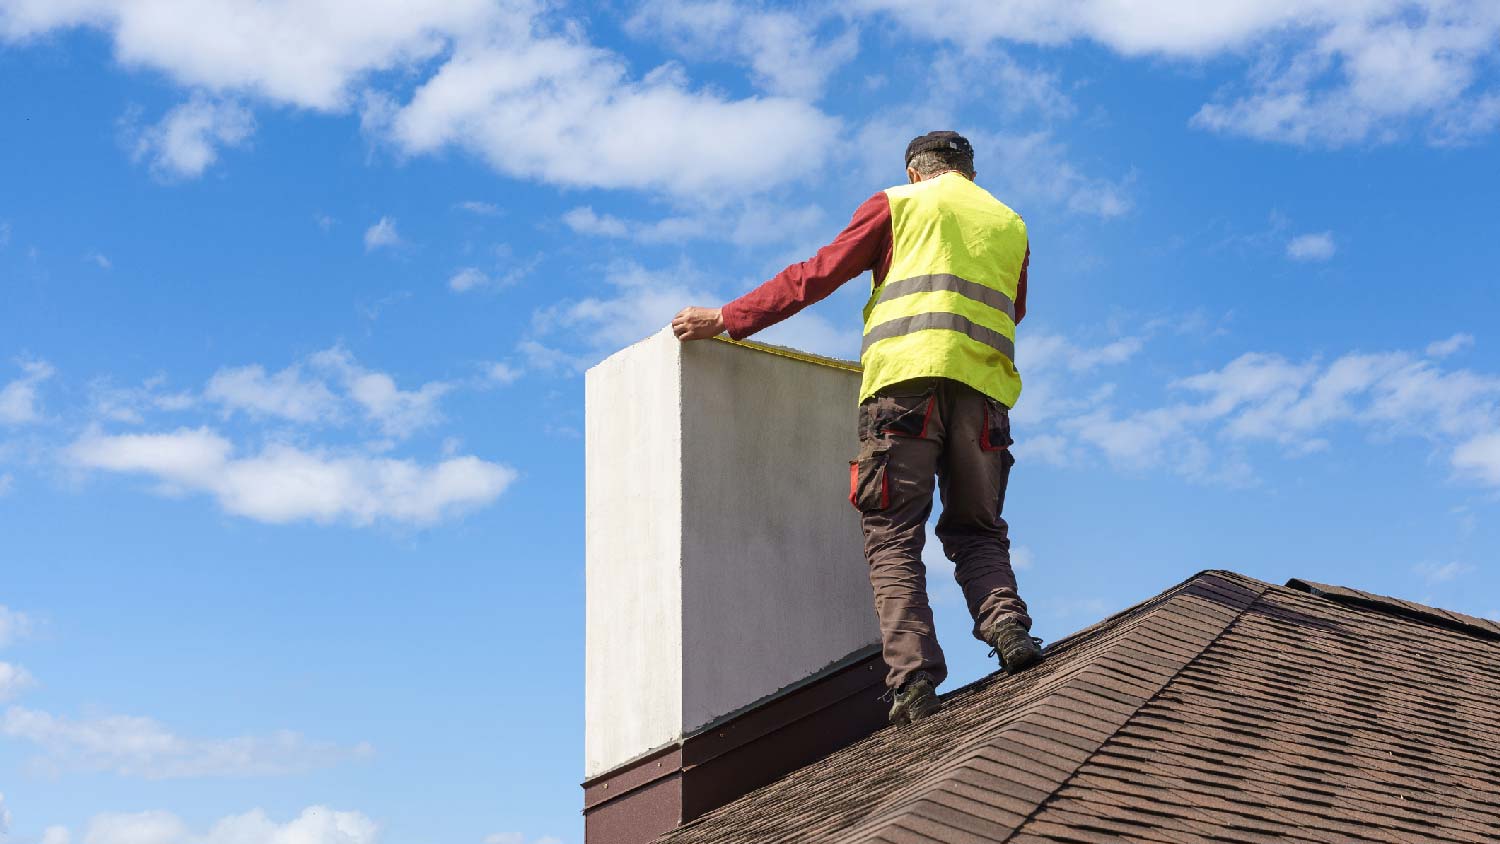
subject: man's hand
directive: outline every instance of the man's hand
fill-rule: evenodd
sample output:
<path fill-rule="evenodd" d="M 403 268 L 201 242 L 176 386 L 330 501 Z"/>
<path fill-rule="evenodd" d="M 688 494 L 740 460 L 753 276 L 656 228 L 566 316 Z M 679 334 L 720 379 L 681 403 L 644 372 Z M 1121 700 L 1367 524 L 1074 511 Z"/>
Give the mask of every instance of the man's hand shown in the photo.
<path fill-rule="evenodd" d="M 671 325 L 674 335 L 681 341 L 699 340 L 711 338 L 725 331 L 725 326 L 720 309 L 689 307 L 679 312 L 673 319 Z"/>

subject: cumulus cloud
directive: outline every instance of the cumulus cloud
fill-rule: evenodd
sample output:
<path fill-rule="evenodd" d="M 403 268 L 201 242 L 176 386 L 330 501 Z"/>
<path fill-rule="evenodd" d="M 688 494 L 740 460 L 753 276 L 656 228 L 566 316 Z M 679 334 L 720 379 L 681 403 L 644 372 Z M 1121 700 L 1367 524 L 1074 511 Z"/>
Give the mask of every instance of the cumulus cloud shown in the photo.
<path fill-rule="evenodd" d="M 9 831 L 11 820 L 11 815 L 5 801 L 4 794 L 0 792 L 0 835 L 6 835 Z"/>
<path fill-rule="evenodd" d="M 401 390 L 392 375 L 364 367 L 346 348 L 337 346 L 321 351 L 272 374 L 259 364 L 219 369 L 208 381 L 202 397 L 228 413 L 239 412 L 258 418 L 271 418 L 306 424 L 333 424 L 353 415 L 376 425 L 385 435 L 400 438 L 443 421 L 438 402 L 455 387 L 446 381 L 430 381 L 413 390 Z"/>
<path fill-rule="evenodd" d="M 83 838 L 84 844 L 376 844 L 379 838 L 379 826 L 361 812 L 339 811 L 320 806 L 312 806 L 303 810 L 301 814 L 283 824 L 277 824 L 261 809 L 222 818 L 203 833 L 194 832 L 180 817 L 165 811 L 99 814 L 90 820 Z M 68 844 L 67 829 L 55 827 L 58 832 L 57 844 Z"/>
<path fill-rule="evenodd" d="M 295 732 L 281 731 L 263 736 L 205 739 L 180 736 L 152 718 L 115 715 L 84 719 L 72 719 L 13 705 L 0 718 L 0 735 L 34 744 L 39 752 L 29 762 L 35 769 L 51 775 L 70 771 L 103 772 L 155 780 L 194 777 L 279 775 L 316 769 L 368 756 L 374 751 L 366 744 L 349 747 L 308 739 Z"/>
<path fill-rule="evenodd" d="M 387 216 L 382 216 L 378 221 L 370 226 L 364 233 L 364 243 L 366 251 L 372 251 L 379 248 L 396 246 L 401 244 L 402 240 L 397 230 L 395 220 Z"/>
<path fill-rule="evenodd" d="M 1492 433 L 1477 436 L 1462 443 L 1455 449 L 1452 459 L 1453 466 L 1461 475 L 1474 479 L 1491 486 L 1500 487 L 1500 433 Z"/>
<path fill-rule="evenodd" d="M 62 826 L 52 826 L 45 829 L 41 840 L 41 844 L 70 844 L 71 840 L 71 836 L 68 829 Z"/>
<path fill-rule="evenodd" d="M 217 92 L 242 91 L 271 101 L 331 112 L 349 106 L 356 85 L 373 71 L 417 65 L 439 55 L 457 33 L 480 31 L 499 9 L 515 15 L 516 3 L 497 4 L 486 0 L 434 0 L 418 4 L 395 0 L 329 0 L 317 3 L 243 3 L 238 0 L 174 0 L 144 4 L 133 0 L 8 0 L 0 6 L 0 37 L 17 42 L 71 27 L 89 27 L 107 31 L 122 64 L 159 70 L 184 85 Z"/>
<path fill-rule="evenodd" d="M 198 177 L 217 160 L 220 149 L 241 146 L 247 142 L 256 127 L 253 115 L 246 107 L 234 101 L 195 95 L 192 99 L 170 110 L 158 123 L 139 131 L 134 142 L 135 159 L 148 161 L 151 170 L 159 176 L 171 179 L 189 179 Z M 97 255 L 102 260 L 101 267 L 108 269 L 108 261 Z"/>
<path fill-rule="evenodd" d="M 13 699 L 36 684 L 35 678 L 23 667 L 5 662 L 0 662 L 0 702 L 8 701 Z"/>
<path fill-rule="evenodd" d="M 1293 238 L 1288 242 L 1286 249 L 1287 256 L 1294 260 L 1307 262 L 1314 261 L 1326 261 L 1332 258 L 1336 251 L 1336 245 L 1331 232 L 1324 232 L 1304 234 Z"/>
<path fill-rule="evenodd" d="M 620 55 L 588 43 L 577 20 L 559 20 L 552 8 L 529 0 L 441 0 L 416 4 L 394 0 L 327 0 L 317 3 L 265 3 L 246 6 L 237 0 L 176 0 L 146 4 L 122 0 L 8 0 L 0 5 L 0 40 L 25 41 L 71 27 L 87 27 L 107 32 L 122 64 L 159 70 L 189 89 L 201 92 L 173 124 L 160 126 L 149 147 L 169 171 L 202 172 L 221 146 L 244 142 L 252 126 L 234 103 L 243 99 L 336 113 L 362 108 L 362 125 L 408 156 L 455 148 L 470 150 L 506 175 L 569 186 L 635 188 L 711 197 L 718 190 L 754 191 L 811 173 L 839 122 L 794 96 L 734 97 L 689 84 L 679 66 L 668 65 L 635 77 Z M 798 30 L 773 13 L 762 27 L 742 30 L 785 56 L 806 56 L 803 68 L 763 64 L 779 88 L 803 86 L 811 67 L 850 47 L 796 40 Z M 380 73 L 399 69 L 418 84 L 406 101 L 379 87 Z M 530 142 L 540 134 L 555 140 L 547 145 Z"/>
<path fill-rule="evenodd" d="M 816 168 L 837 130 L 838 122 L 803 102 L 785 97 L 756 97 L 734 100 L 690 87 L 678 68 L 667 66 L 633 81 L 620 57 L 570 37 L 534 37 L 518 31 L 489 44 L 463 46 L 390 117 L 389 134 L 410 155 L 459 146 L 480 156 L 499 172 L 565 186 L 646 189 L 711 201 L 720 193 L 754 191 L 798 177 Z M 539 133 L 556 140 L 552 144 L 531 143 Z M 694 149 L 694 156 L 680 156 L 683 148 Z"/>
<path fill-rule="evenodd" d="M 1278 354 L 1247 353 L 1214 370 L 1174 380 L 1168 387 L 1179 398 L 1158 406 L 1119 412 L 1109 399 L 1063 407 L 1050 415 L 1051 429 L 1043 433 L 1064 440 L 1049 444 L 1053 455 L 1077 455 L 1076 448 L 1091 448 L 1119 467 L 1131 469 L 1165 468 L 1196 480 L 1243 483 L 1254 479 L 1241 451 L 1254 442 L 1276 443 L 1293 456 L 1331 448 L 1329 437 L 1337 426 L 1355 426 L 1373 437 L 1409 436 L 1424 438 L 1441 452 L 1446 451 L 1457 476 L 1500 487 L 1500 392 L 1500 377 L 1462 369 L 1444 369 L 1433 359 L 1402 351 L 1380 353 L 1351 353 L 1329 360 L 1292 361 Z"/>
<path fill-rule="evenodd" d="M 915 32 L 977 48 L 996 41 L 1058 47 L 1079 40 L 1092 41 L 1125 56 L 1153 56 L 1195 62 L 1226 55 L 1254 57 L 1242 82 L 1228 86 L 1191 118 L 1194 126 L 1278 143 L 1336 145 L 1397 138 L 1408 124 L 1425 125 L 1429 135 L 1441 143 L 1461 140 L 1500 125 L 1500 108 L 1479 83 L 1486 65 L 1496 57 L 1500 10 L 1483 0 L 1293 0 L 1272 3 L 1250 0 L 1197 3 L 1163 0 L 1131 4 L 1127 15 L 1116 0 L 1042 1 L 997 4 L 980 0 L 956 0 L 943 15 L 933 15 L 921 6 L 892 0 L 859 0 L 858 8 L 890 15 Z"/>
<path fill-rule="evenodd" d="M 339 412 L 339 400 L 322 380 L 305 376 L 301 366 L 295 364 L 273 374 L 268 374 L 262 365 L 221 368 L 211 377 L 204 389 L 203 397 L 229 411 L 239 411 L 258 416 L 269 416 L 303 423 L 330 420 Z"/>
<path fill-rule="evenodd" d="M 854 58 L 859 49 L 857 30 L 848 27 L 831 39 L 820 39 L 816 32 L 823 20 L 815 9 L 804 8 L 793 11 L 774 10 L 730 0 L 646 0 L 627 23 L 627 29 L 637 35 L 661 35 L 679 51 L 697 58 L 721 59 L 729 56 L 750 66 L 754 83 L 770 93 L 808 99 L 818 99 L 830 75 Z"/>
<path fill-rule="evenodd" d="M 453 385 L 440 381 L 429 382 L 414 390 L 400 390 L 391 374 L 366 369 L 343 347 L 336 347 L 313 355 L 309 360 L 313 366 L 333 374 L 341 383 L 348 397 L 360 407 L 365 417 L 379 425 L 387 435 L 403 438 L 415 431 L 438 423 L 442 418 L 438 408 L 438 401 L 453 389 Z"/>
<path fill-rule="evenodd" d="M 23 361 L 20 365 L 24 375 L 0 387 L 0 424 L 21 424 L 39 421 L 41 417 L 39 398 L 39 386 L 55 374 L 54 367 L 42 361 Z"/>
<path fill-rule="evenodd" d="M 304 521 L 366 525 L 381 521 L 419 525 L 427 525 L 486 504 L 498 497 L 517 478 L 514 469 L 471 456 L 453 457 L 434 464 L 356 453 L 338 453 L 323 449 L 308 450 L 281 443 L 270 443 L 254 453 L 240 453 L 229 440 L 209 428 L 183 428 L 167 433 L 108 435 L 91 431 L 66 448 L 67 459 L 77 467 L 104 471 L 145 475 L 158 480 L 157 492 L 169 495 L 195 493 L 211 495 L 225 512 L 269 523 Z M 372 401 L 391 401 L 384 386 L 372 387 Z"/>

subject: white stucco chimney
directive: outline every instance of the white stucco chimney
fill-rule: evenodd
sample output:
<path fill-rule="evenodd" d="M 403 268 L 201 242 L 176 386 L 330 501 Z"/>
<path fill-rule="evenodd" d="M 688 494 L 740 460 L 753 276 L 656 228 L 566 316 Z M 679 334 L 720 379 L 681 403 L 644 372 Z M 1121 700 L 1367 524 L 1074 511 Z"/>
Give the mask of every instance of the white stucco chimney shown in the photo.
<path fill-rule="evenodd" d="M 853 365 L 755 345 L 713 341 L 682 344 L 667 330 L 615 354 L 589 371 L 586 378 L 587 564 L 585 799 L 589 843 L 643 841 L 874 729 L 881 723 L 878 635 L 856 513 L 848 503 L 848 462 L 857 449 L 855 412 L 860 374 Z"/>

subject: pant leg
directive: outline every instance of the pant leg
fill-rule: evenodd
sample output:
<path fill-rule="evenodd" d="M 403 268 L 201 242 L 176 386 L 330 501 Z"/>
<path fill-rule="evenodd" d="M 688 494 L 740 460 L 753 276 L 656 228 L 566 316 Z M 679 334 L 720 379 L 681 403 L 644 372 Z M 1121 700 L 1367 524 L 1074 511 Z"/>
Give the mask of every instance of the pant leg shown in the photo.
<path fill-rule="evenodd" d="M 955 574 L 974 622 L 973 634 L 983 642 L 987 630 L 1001 620 L 1013 620 L 1029 631 L 1031 622 L 1025 603 L 1021 600 L 1011 563 L 1008 525 L 1002 515 L 1005 493 L 1012 464 L 1010 428 L 1006 406 L 958 382 L 947 382 L 938 390 L 948 432 L 938 472 L 944 510 L 935 529 L 947 557 L 955 563 Z"/>
<path fill-rule="evenodd" d="M 935 471 L 941 448 L 941 423 L 935 411 L 935 397 L 930 390 L 921 395 L 876 396 L 860 406 L 860 457 L 857 462 L 851 498 L 861 513 L 865 550 L 882 639 L 883 657 L 888 667 L 887 686 L 896 689 L 917 671 L 926 672 L 937 685 L 947 676 L 946 661 L 936 638 L 932 612 L 928 600 L 922 552 L 925 544 L 925 525 L 931 513 Z"/>

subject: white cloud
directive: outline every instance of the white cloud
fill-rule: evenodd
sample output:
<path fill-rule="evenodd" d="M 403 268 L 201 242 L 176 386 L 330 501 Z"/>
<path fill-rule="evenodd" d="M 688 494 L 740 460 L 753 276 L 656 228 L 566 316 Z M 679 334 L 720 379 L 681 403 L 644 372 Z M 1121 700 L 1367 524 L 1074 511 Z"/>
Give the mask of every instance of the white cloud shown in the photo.
<path fill-rule="evenodd" d="M 500 214 L 501 210 L 496 204 L 489 202 L 470 200 L 460 202 L 457 207 L 470 213 L 482 216 L 492 216 Z"/>
<path fill-rule="evenodd" d="M 794 11 L 771 10 L 730 0 L 646 0 L 627 24 L 627 30 L 639 35 L 652 34 L 661 35 L 678 50 L 698 58 L 721 59 L 729 56 L 750 66 L 754 83 L 769 93 L 814 100 L 820 96 L 829 76 L 854 58 L 859 49 L 857 31 L 849 27 L 830 40 L 820 40 L 815 33 L 824 18 L 814 9 L 805 7 Z"/>
<path fill-rule="evenodd" d="M 400 0 L 327 0 L 315 3 L 243 3 L 236 0 L 169 0 L 154 4 L 131 0 L 7 0 L 0 8 L 0 37 L 21 41 L 64 28 L 82 26 L 104 30 L 113 37 L 116 58 L 123 64 L 161 70 L 181 84 L 213 91 L 243 91 L 271 101 L 322 110 L 341 110 L 350 104 L 353 89 L 370 73 L 384 69 L 415 66 L 440 54 L 457 34 L 478 31 L 501 10 L 513 14 L 514 5 L 481 0 L 436 0 L 415 4 Z"/>
<path fill-rule="evenodd" d="M 204 833 L 194 833 L 182 819 L 167 811 L 153 811 L 134 813 L 108 813 L 95 816 L 90 822 L 83 838 L 83 844 L 376 844 L 379 838 L 379 826 L 363 813 L 333 810 L 320 806 L 305 808 L 299 816 L 283 824 L 276 823 L 261 809 L 222 818 Z M 66 829 L 61 829 L 60 844 L 67 843 Z"/>
<path fill-rule="evenodd" d="M 203 397 L 228 412 L 239 411 L 255 417 L 268 417 L 306 424 L 339 422 L 351 411 L 379 426 L 383 433 L 400 439 L 443 420 L 437 403 L 454 388 L 445 381 L 431 381 L 414 390 L 400 390 L 391 374 L 366 369 L 343 347 L 337 346 L 316 353 L 271 375 L 260 364 L 219 369 L 206 384 Z"/>
<path fill-rule="evenodd" d="M 1108 219 L 1125 215 L 1134 207 L 1129 188 L 1133 178 L 1109 179 L 1087 175 L 1069 160 L 1067 147 L 1045 130 L 1024 133 L 992 133 L 970 132 L 970 139 L 975 145 L 978 181 L 1007 203 L 1022 203 L 1023 215 L 1025 202 L 1037 202 L 1063 207 L 1075 213 Z M 899 146 L 886 149 L 904 149 L 904 141 Z"/>
<path fill-rule="evenodd" d="M 14 487 L 14 476 L 9 473 L 0 473 L 0 497 L 3 497 L 11 492 Z"/>
<path fill-rule="evenodd" d="M 489 382 L 499 385 L 508 385 L 514 383 L 524 374 L 521 369 L 505 362 L 492 362 L 485 367 L 485 377 Z"/>
<path fill-rule="evenodd" d="M 383 216 L 368 228 L 364 235 L 364 244 L 367 251 L 385 247 L 393 247 L 401 244 L 402 240 L 397 230 L 395 220 L 387 216 Z"/>
<path fill-rule="evenodd" d="M 36 685 L 35 678 L 23 667 L 5 662 L 0 662 L 0 702 L 12 700 L 26 690 Z"/>
<path fill-rule="evenodd" d="M 37 387 L 55 374 L 53 367 L 42 361 L 24 361 L 20 364 L 24 376 L 10 382 L 0 389 L 0 424 L 19 424 L 35 422 L 41 419 Z"/>
<path fill-rule="evenodd" d="M 498 290 L 513 286 L 530 274 L 540 264 L 541 256 L 537 256 L 526 262 L 510 263 L 498 272 L 490 273 L 476 267 L 461 268 L 449 278 L 448 285 L 453 292 L 462 293 L 483 289 Z"/>
<path fill-rule="evenodd" d="M 1463 370 L 1442 370 L 1434 361 L 1405 352 L 1347 354 L 1327 362 L 1317 359 L 1297 363 L 1275 354 L 1247 353 L 1219 369 L 1175 380 L 1168 385 L 1183 398 L 1159 406 L 1120 412 L 1111 405 L 1112 390 L 1096 401 L 1067 401 L 1040 416 L 1053 424 L 1037 436 L 1057 438 L 1047 443 L 1046 453 L 1060 462 L 1079 457 L 1082 445 L 1097 451 L 1119 467 L 1131 469 L 1166 468 L 1192 479 L 1235 484 L 1254 479 L 1242 449 L 1255 442 L 1277 443 L 1287 455 L 1297 456 L 1332 447 L 1329 438 L 1340 426 L 1355 426 L 1371 437 L 1419 436 L 1441 450 L 1450 450 L 1455 473 L 1495 487 L 1500 483 L 1500 377 Z"/>
<path fill-rule="evenodd" d="M 1289 258 L 1300 261 L 1326 261 L 1332 258 L 1336 252 L 1336 245 L 1331 232 L 1324 232 L 1304 234 L 1293 238 L 1287 244 L 1286 253 Z"/>
<path fill-rule="evenodd" d="M 188 176 L 203 172 L 221 147 L 244 142 L 253 127 L 239 100 L 342 113 L 362 106 L 362 126 L 406 154 L 428 154 L 452 147 L 472 151 L 509 176 L 571 186 L 650 189 L 709 200 L 721 191 L 752 192 L 814 172 L 838 130 L 838 121 L 799 99 L 783 96 L 734 98 L 688 84 L 680 67 L 670 64 L 636 78 L 622 56 L 585 41 L 583 21 L 562 18 L 552 6 L 530 0 L 440 0 L 416 4 L 397 0 L 322 0 L 316 3 L 244 3 L 239 0 L 166 0 L 153 4 L 127 0 L 6 0 L 0 7 L 0 39 L 23 42 L 74 26 L 104 30 L 113 40 L 116 57 L 125 65 L 160 70 L 197 95 L 142 139 L 163 170 Z M 796 31 L 776 28 L 774 13 L 768 26 L 749 29 L 765 54 L 752 56 L 779 80 L 807 79 L 811 68 L 853 46 L 851 42 L 809 44 L 788 39 Z M 409 101 L 381 88 L 381 71 L 402 70 L 398 91 L 417 83 Z M 800 66 L 780 66 L 768 51 L 774 48 L 786 56 L 806 56 Z"/>
<path fill-rule="evenodd" d="M 92 262 L 99 268 L 103 270 L 108 270 L 112 269 L 112 263 L 109 258 L 101 253 L 95 252 L 86 256 L 86 260 Z"/>
<path fill-rule="evenodd" d="M 41 840 L 41 844 L 71 844 L 71 837 L 67 828 L 62 826 L 51 826 L 45 829 Z"/>
<path fill-rule="evenodd" d="M 252 454 L 238 455 L 232 443 L 213 430 L 182 428 L 170 433 L 107 435 L 92 431 L 66 449 L 67 460 L 79 467 L 113 472 L 143 474 L 158 479 L 160 494 L 204 493 L 212 496 L 224 511 L 269 523 L 303 521 L 365 525 L 380 521 L 425 525 L 489 504 L 517 478 L 513 469 L 472 456 L 454 457 L 429 466 L 407 460 L 299 448 L 275 442 Z M 373 400 L 391 400 L 384 387 L 375 387 Z M 391 411 L 399 416 L 404 410 L 397 406 Z"/>
<path fill-rule="evenodd" d="M 378 424 L 387 435 L 404 438 L 417 430 L 434 425 L 443 420 L 437 404 L 439 400 L 453 389 L 453 385 L 440 381 L 427 382 L 415 390 L 400 390 L 390 374 L 366 369 L 360 365 L 349 352 L 341 347 L 335 347 L 313 355 L 309 360 L 311 365 L 335 375 L 341 382 L 346 393 L 362 410 L 366 418 Z"/>
<path fill-rule="evenodd" d="M 1472 438 L 1459 445 L 1455 450 L 1452 457 L 1452 465 L 1462 475 L 1476 479 L 1491 486 L 1500 487 L 1500 433 L 1490 433 Z"/>
<path fill-rule="evenodd" d="M 486 44 L 465 44 L 392 115 L 388 131 L 399 147 L 409 154 L 431 153 L 453 145 L 478 154 L 500 173 L 566 186 L 647 189 L 688 197 L 710 205 L 721 195 L 759 190 L 803 176 L 817 168 L 838 129 L 838 122 L 801 101 L 782 97 L 731 99 L 689 87 L 678 67 L 664 66 L 635 82 L 618 56 L 570 37 L 539 37 L 518 27 Z M 534 143 L 539 135 L 552 139 L 551 143 Z"/>
<path fill-rule="evenodd" d="M 1408 124 L 1425 124 L 1435 141 L 1450 142 L 1500 125 L 1500 109 L 1481 85 L 1483 68 L 1495 58 L 1500 26 L 1500 9 L 1485 0 L 1223 0 L 1213 3 L 1185 3 L 1180 0 L 1150 0 L 1123 7 L 1119 0 L 1080 0 L 1061 4 L 1044 0 L 997 4 L 981 0 L 955 0 L 940 16 L 919 5 L 890 0 L 860 0 L 859 8 L 887 13 L 915 32 L 976 48 L 997 41 L 1053 46 L 1089 39 L 1125 56 L 1158 56 L 1197 62 L 1220 56 L 1255 56 L 1243 84 L 1230 86 L 1191 119 L 1195 126 L 1281 143 L 1333 145 L 1397 138 Z"/>
<path fill-rule="evenodd" d="M 544 334 L 562 330 L 582 332 L 595 348 L 612 350 L 635 342 L 664 328 L 682 307 L 695 303 L 712 306 L 723 301 L 688 264 L 680 264 L 674 270 L 652 271 L 632 262 L 620 262 L 608 268 L 605 277 L 611 295 L 562 302 L 538 312 L 534 321 L 538 331 Z"/>
<path fill-rule="evenodd" d="M 339 413 L 339 400 L 323 381 L 305 376 L 300 365 L 295 364 L 269 376 L 261 365 L 219 369 L 210 379 L 204 389 L 203 398 L 221 405 L 226 411 L 240 411 L 256 416 L 267 416 L 305 423 L 331 420 Z"/>
<path fill-rule="evenodd" d="M 526 361 L 527 367 L 532 370 L 547 374 L 576 374 L 582 372 L 593 362 L 590 357 L 583 355 L 576 355 L 534 340 L 527 339 L 517 344 L 517 350 Z"/>
<path fill-rule="evenodd" d="M 187 391 L 168 392 L 163 389 L 166 382 L 165 377 L 158 375 L 145 380 L 138 388 L 116 388 L 106 379 L 99 379 L 90 384 L 90 396 L 93 414 L 96 418 L 135 424 L 143 423 L 146 412 L 159 411 L 184 411 L 198 404 L 198 397 Z"/>
<path fill-rule="evenodd" d="M 0 792 L 0 837 L 8 834 L 12 818 L 11 814 L 6 804 L 4 794 Z"/>
<path fill-rule="evenodd" d="M 1450 356 L 1474 345 L 1475 340 L 1473 336 L 1466 333 L 1459 333 L 1441 341 L 1436 341 L 1428 345 L 1425 350 L 1427 356 L 1433 358 L 1442 358 Z"/>
<path fill-rule="evenodd" d="M 39 754 L 29 762 L 39 770 L 52 775 L 66 771 L 106 772 L 155 780 L 196 777 L 277 775 L 310 770 L 369 756 L 373 751 L 367 744 L 345 747 L 328 742 L 313 741 L 288 730 L 261 736 L 246 736 L 222 739 L 198 739 L 179 736 L 152 718 L 116 715 L 77 720 L 12 705 L 0 719 L 0 735 L 36 744 Z"/>
<path fill-rule="evenodd" d="M 1450 562 L 1442 564 L 1431 562 L 1423 562 L 1413 567 L 1413 572 L 1423 578 L 1427 585 L 1431 586 L 1449 582 L 1476 569 L 1473 565 L 1456 562 Z"/>
<path fill-rule="evenodd" d="M 590 206 L 581 206 L 570 210 L 563 215 L 563 222 L 576 233 L 608 237 L 625 237 L 629 230 L 626 223 L 616 216 L 596 214 Z"/>
<path fill-rule="evenodd" d="M 217 100 L 196 94 L 192 99 L 172 109 L 156 124 L 141 130 L 135 139 L 134 155 L 137 160 L 148 160 L 151 170 L 159 176 L 172 179 L 189 179 L 198 177 L 217 160 L 220 148 L 233 148 L 241 146 L 249 139 L 255 128 L 254 117 L 247 108 L 231 100 Z M 105 258 L 101 266 L 108 269 L 108 262 Z"/>

